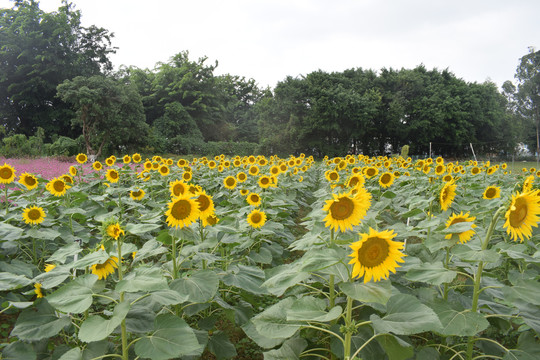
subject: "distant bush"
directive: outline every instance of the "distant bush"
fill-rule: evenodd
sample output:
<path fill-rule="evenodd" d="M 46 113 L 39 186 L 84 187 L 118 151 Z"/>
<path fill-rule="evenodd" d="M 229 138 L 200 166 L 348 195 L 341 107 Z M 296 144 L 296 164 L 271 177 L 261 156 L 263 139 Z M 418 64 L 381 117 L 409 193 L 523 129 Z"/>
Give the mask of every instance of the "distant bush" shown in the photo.
<path fill-rule="evenodd" d="M 43 143 L 44 133 L 43 129 L 39 127 L 37 130 L 35 135 L 28 138 L 23 134 L 16 134 L 2 138 L 2 145 L 0 148 L 0 153 L 6 157 L 34 157 L 43 155 L 44 145 Z"/>
<path fill-rule="evenodd" d="M 50 144 L 46 144 L 46 151 L 48 155 L 53 156 L 72 156 L 77 154 L 83 150 L 82 144 L 79 138 L 78 139 L 74 139 L 64 136 L 60 136 L 54 143 Z"/>

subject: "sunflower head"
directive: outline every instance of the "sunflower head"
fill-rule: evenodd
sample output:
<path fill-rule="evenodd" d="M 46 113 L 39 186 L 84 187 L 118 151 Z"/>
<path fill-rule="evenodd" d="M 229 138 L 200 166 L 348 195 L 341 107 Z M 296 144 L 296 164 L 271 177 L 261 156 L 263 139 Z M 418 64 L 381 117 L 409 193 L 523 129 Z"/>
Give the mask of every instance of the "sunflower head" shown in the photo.
<path fill-rule="evenodd" d="M 159 172 L 161 176 L 165 176 L 169 174 L 170 170 L 168 166 L 166 165 L 161 165 L 159 168 Z"/>
<path fill-rule="evenodd" d="M 78 172 L 76 167 L 74 166 L 70 166 L 69 171 L 70 175 L 74 177 L 75 176 L 77 175 L 77 171 Z"/>
<path fill-rule="evenodd" d="M 464 214 L 461 211 L 460 214 L 453 213 L 451 217 L 448 220 L 446 224 L 446 228 L 448 228 L 452 225 L 465 222 L 471 223 L 477 218 L 470 216 L 469 213 Z M 477 226 L 475 224 L 471 224 L 471 230 L 466 230 L 466 231 L 458 233 L 448 234 L 445 237 L 445 239 L 451 239 L 453 235 L 457 235 L 460 243 L 465 243 L 471 239 L 475 232 L 473 229 Z"/>
<path fill-rule="evenodd" d="M 113 156 L 108 157 L 105 161 L 106 163 L 106 165 L 110 167 L 114 165 L 116 161 L 116 158 Z"/>
<path fill-rule="evenodd" d="M 141 200 L 144 198 L 145 194 L 144 190 L 143 190 L 139 188 L 136 190 L 134 190 L 130 191 L 130 198 L 134 200 Z"/>
<path fill-rule="evenodd" d="M 63 196 L 70 187 L 70 186 L 66 184 L 64 180 L 61 178 L 54 178 L 48 182 L 46 186 L 46 188 L 52 195 L 57 196 Z"/>
<path fill-rule="evenodd" d="M 86 163 L 87 159 L 88 159 L 86 154 L 80 153 L 76 156 L 76 160 L 79 164 L 83 164 Z"/>
<path fill-rule="evenodd" d="M 109 223 L 106 227 L 106 235 L 115 240 L 117 240 L 120 236 L 125 234 L 124 230 L 120 227 L 119 223 Z"/>
<path fill-rule="evenodd" d="M 96 161 L 92 164 L 92 168 L 96 171 L 100 171 L 103 167 L 102 163 L 98 161 Z"/>
<path fill-rule="evenodd" d="M 168 205 L 168 209 L 165 214 L 167 216 L 166 220 L 169 227 L 178 227 L 182 228 L 188 226 L 197 220 L 199 216 L 200 211 L 198 202 L 190 196 L 192 194 L 188 194 L 178 197 L 174 198 Z"/>
<path fill-rule="evenodd" d="M 213 200 L 211 196 L 207 194 L 204 190 L 200 190 L 195 194 L 196 198 L 195 199 L 198 204 L 200 213 L 199 217 L 202 219 L 207 217 L 213 214 L 215 210 Z"/>
<path fill-rule="evenodd" d="M 267 218 L 265 213 L 264 212 L 257 209 L 254 209 L 248 214 L 247 219 L 248 224 L 254 228 L 258 228 L 262 227 L 265 223 Z"/>
<path fill-rule="evenodd" d="M 259 194 L 254 192 L 252 192 L 247 196 L 246 200 L 250 205 L 255 206 L 259 206 L 261 203 L 261 198 Z"/>
<path fill-rule="evenodd" d="M 4 165 L 0 166 L 0 183 L 4 184 L 8 184 L 14 181 L 15 177 L 15 170 L 11 165 L 4 163 Z"/>
<path fill-rule="evenodd" d="M 351 244 L 350 247 L 353 252 L 348 256 L 352 257 L 349 263 L 353 265 L 352 277 L 364 277 L 364 284 L 371 280 L 378 281 L 388 278 L 390 272 L 395 273 L 395 268 L 400 267 L 399 262 L 405 262 L 402 258 L 406 255 L 401 252 L 404 246 L 402 242 L 397 242 L 392 240 L 396 235 L 393 230 L 386 230 L 380 232 L 370 228 L 368 233 L 360 234 L 360 240 Z"/>
<path fill-rule="evenodd" d="M 35 225 L 39 224 L 43 221 L 46 216 L 45 212 L 44 212 L 43 208 L 35 206 L 31 206 L 33 207 L 28 207 L 23 210 L 23 212 L 22 216 L 25 223 Z"/>
<path fill-rule="evenodd" d="M 384 172 L 379 178 L 379 185 L 383 188 L 387 188 L 391 186 L 393 184 L 394 180 L 395 177 L 394 177 L 393 173 L 389 172 Z"/>
<path fill-rule="evenodd" d="M 258 182 L 259 187 L 265 189 L 271 186 L 272 184 L 272 180 L 270 177 L 266 175 L 263 175 L 259 177 Z"/>
<path fill-rule="evenodd" d="M 188 188 L 188 185 L 182 181 L 178 180 L 172 181 L 174 182 L 169 183 L 169 187 L 171 195 L 171 197 L 177 197 L 182 195 L 185 194 Z"/>
<path fill-rule="evenodd" d="M 493 199 L 501 197 L 500 196 L 500 187 L 494 186 L 488 186 L 483 193 L 483 199 L 487 199 L 489 200 Z"/>
<path fill-rule="evenodd" d="M 211 215 L 207 217 L 203 218 L 202 219 L 202 226 L 205 227 L 210 225 L 211 227 L 219 222 L 219 218 L 214 214 Z"/>
<path fill-rule="evenodd" d="M 235 177 L 231 176 L 227 176 L 223 181 L 225 188 L 230 189 L 234 189 L 236 186 L 237 182 Z"/>
<path fill-rule="evenodd" d="M 353 195 L 349 193 L 333 194 L 333 198 L 331 200 L 327 200 L 323 210 L 328 213 L 324 219 L 326 223 L 325 226 L 335 230 L 339 230 L 344 233 L 347 229 L 351 230 L 353 226 L 357 226 L 365 216 L 370 206 L 371 196 L 363 187 L 359 186 L 356 194 Z"/>
<path fill-rule="evenodd" d="M 119 174 L 117 170 L 115 169 L 108 169 L 106 175 L 106 179 L 111 183 L 117 183 L 119 180 Z"/>
<path fill-rule="evenodd" d="M 256 165 L 252 165 L 251 167 L 250 165 L 249 171 L 248 171 L 250 175 L 254 176 L 258 174 L 259 172 L 259 167 Z"/>
<path fill-rule="evenodd" d="M 456 195 L 456 188 L 457 186 L 453 183 L 455 182 L 447 182 L 443 187 L 441 190 L 439 197 L 441 208 L 444 212 L 445 211 L 449 208 L 453 201 Z"/>
<path fill-rule="evenodd" d="M 118 268 L 118 258 L 114 256 L 110 256 L 104 263 L 100 264 L 95 264 L 91 266 L 91 270 L 92 274 L 97 275 L 99 280 L 104 279 L 105 279 L 110 275 L 114 273 L 116 268 Z"/>
<path fill-rule="evenodd" d="M 34 286 L 34 291 L 37 296 L 37 298 L 43 298 L 42 284 L 40 283 L 35 283 Z"/>
<path fill-rule="evenodd" d="M 26 172 L 24 172 L 24 173 L 20 175 L 19 182 L 20 183 L 24 185 L 27 189 L 27 190 L 31 190 L 37 187 L 38 186 L 38 182 L 37 178 L 33 175 Z"/>
<path fill-rule="evenodd" d="M 540 208 L 540 201 L 539 190 L 535 190 L 529 192 L 512 195 L 511 203 L 505 215 L 506 220 L 504 226 L 502 227 L 507 228 L 507 233 L 511 235 L 511 237 L 515 242 L 519 237 L 520 243 L 525 238 L 529 239 L 532 235 L 532 226 L 536 227 L 539 220 Z"/>
<path fill-rule="evenodd" d="M 534 181 L 534 175 L 530 175 L 524 180 L 522 192 L 524 193 L 532 190 Z"/>
<path fill-rule="evenodd" d="M 136 153 L 132 155 L 132 158 L 133 162 L 138 163 L 140 163 L 142 159 L 140 154 L 138 153 Z"/>
<path fill-rule="evenodd" d="M 238 172 L 236 176 L 237 180 L 237 181 L 241 183 L 246 181 L 247 180 L 247 176 L 245 172 Z"/>
<path fill-rule="evenodd" d="M 377 167 L 369 166 L 371 167 L 364 168 L 364 173 L 363 171 L 364 176 L 368 178 L 369 179 L 375 176 L 379 173 L 379 171 Z"/>
<path fill-rule="evenodd" d="M 129 164 L 131 161 L 131 157 L 128 155 L 124 155 L 122 159 L 124 164 Z"/>
<path fill-rule="evenodd" d="M 184 173 L 182 175 L 182 180 L 186 182 L 187 182 L 191 181 L 192 177 L 192 175 L 190 171 L 184 171 Z M 190 168 L 185 168 L 188 169 Z"/>

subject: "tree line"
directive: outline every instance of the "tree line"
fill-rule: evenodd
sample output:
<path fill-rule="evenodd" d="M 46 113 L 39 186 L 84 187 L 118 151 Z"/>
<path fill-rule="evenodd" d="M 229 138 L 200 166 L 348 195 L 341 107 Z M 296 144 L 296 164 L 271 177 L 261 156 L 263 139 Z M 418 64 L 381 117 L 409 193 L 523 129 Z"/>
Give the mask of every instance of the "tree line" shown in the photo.
<path fill-rule="evenodd" d="M 81 12 L 66 0 L 57 11 L 47 13 L 39 9 L 39 3 L 32 0 L 15 0 L 12 9 L 0 9 L 0 121 L 3 126 L 0 132 L 4 152 L 31 142 L 44 142 L 48 153 L 70 154 L 80 151 L 97 155 L 130 151 L 184 154 L 206 154 L 247 151 L 268 154 L 304 153 L 317 156 L 336 155 L 352 152 L 373 155 L 399 152 L 402 146 L 409 145 L 411 154 L 427 155 L 431 148 L 435 154 L 454 157 L 469 156 L 471 143 L 481 153 L 500 155 L 512 153 L 518 142 L 527 142 L 532 150 L 537 148 L 538 108 L 540 54 L 532 49 L 520 61 L 517 72 L 517 84 L 506 82 L 501 93 L 493 82 L 468 83 L 448 70 L 428 69 L 421 65 L 413 69 L 382 69 L 377 71 L 358 68 L 337 72 L 315 71 L 303 76 L 286 78 L 273 89 L 259 87 L 255 80 L 231 74 L 219 75 L 215 73 L 218 63 L 208 63 L 208 58 L 190 59 L 186 50 L 149 70 L 125 66 L 114 72 L 109 57 L 117 49 L 112 46 L 113 34 L 102 28 L 81 26 Z"/>

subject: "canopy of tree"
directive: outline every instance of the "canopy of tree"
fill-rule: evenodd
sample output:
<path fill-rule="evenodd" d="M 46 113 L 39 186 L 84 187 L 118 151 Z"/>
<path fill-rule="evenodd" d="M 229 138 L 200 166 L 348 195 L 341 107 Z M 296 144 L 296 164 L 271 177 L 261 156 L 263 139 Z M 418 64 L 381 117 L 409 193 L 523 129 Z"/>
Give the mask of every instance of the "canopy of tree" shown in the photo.
<path fill-rule="evenodd" d="M 71 107 L 56 96 L 58 84 L 78 76 L 93 76 L 113 69 L 108 56 L 115 51 L 111 46 L 112 35 L 107 30 L 93 26 L 85 28 L 80 25 L 81 12 L 73 10 L 73 5 L 66 2 L 56 12 L 46 13 L 39 9 L 39 3 L 35 1 L 16 0 L 12 9 L 0 9 L 0 122 L 8 131 L 28 135 L 34 134 L 38 126 L 44 129 L 48 138 L 53 134 L 76 137 L 80 132 L 71 128 Z"/>
<path fill-rule="evenodd" d="M 517 73 L 518 85 L 506 82 L 501 94 L 494 83 L 467 83 L 448 70 L 426 69 L 423 65 L 412 69 L 383 69 L 376 71 L 359 68 L 330 73 L 319 70 L 297 78 L 287 77 L 273 89 L 260 89 L 255 80 L 233 75 L 215 75 L 216 63 L 208 64 L 205 57 L 190 61 L 188 51 L 183 51 L 152 69 L 125 67 L 114 73 L 108 56 L 116 50 L 110 45 L 113 35 L 103 28 L 81 26 L 81 13 L 66 0 L 56 12 L 46 13 L 40 10 L 38 2 L 31 0 L 15 0 L 12 9 L 0 9 L 0 122 L 3 126 L 0 138 L 20 134 L 31 137 L 41 126 L 46 141 L 62 140 L 64 144 L 85 144 L 80 150 L 93 154 L 132 150 L 178 153 L 204 153 L 208 144 L 227 143 L 256 144 L 258 152 L 284 154 L 303 152 L 319 156 L 358 152 L 372 155 L 398 151 L 407 144 L 411 154 L 427 155 L 431 147 L 434 153 L 447 156 L 470 156 L 470 142 L 478 152 L 493 154 L 511 153 L 517 142 L 528 141 L 536 146 L 530 130 L 539 122 L 540 54 L 532 50 L 522 58 Z"/>

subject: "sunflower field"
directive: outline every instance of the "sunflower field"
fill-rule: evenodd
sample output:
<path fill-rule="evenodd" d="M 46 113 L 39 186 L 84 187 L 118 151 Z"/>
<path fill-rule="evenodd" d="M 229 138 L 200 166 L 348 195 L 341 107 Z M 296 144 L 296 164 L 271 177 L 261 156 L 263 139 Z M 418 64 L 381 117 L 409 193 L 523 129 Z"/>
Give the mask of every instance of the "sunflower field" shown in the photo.
<path fill-rule="evenodd" d="M 427 359 L 540 359 L 540 252 L 538 248 L 540 205 L 539 175 L 534 168 L 511 174 L 505 164 L 447 161 L 442 158 L 418 160 L 354 155 L 318 160 L 302 155 L 285 158 L 260 156 L 200 158 L 172 160 L 156 156 L 147 160 L 136 154 L 89 163 L 87 156 L 80 153 L 68 173 L 49 178 L 27 171 L 21 173 L 7 161 L 0 167 L 0 309 L 1 359 L 271 359 Z"/>

